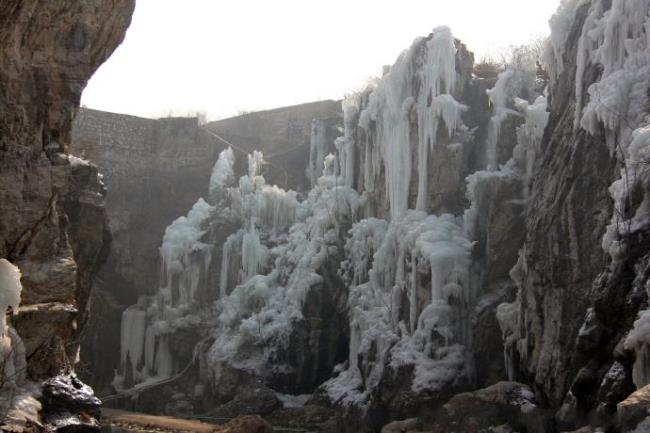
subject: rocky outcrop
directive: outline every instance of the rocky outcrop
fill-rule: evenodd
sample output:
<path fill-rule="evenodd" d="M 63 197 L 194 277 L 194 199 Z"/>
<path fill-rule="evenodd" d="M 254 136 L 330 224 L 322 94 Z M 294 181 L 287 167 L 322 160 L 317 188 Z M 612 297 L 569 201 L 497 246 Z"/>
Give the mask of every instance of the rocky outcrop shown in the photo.
<path fill-rule="evenodd" d="M 486 432 L 491 431 L 541 433 L 548 431 L 543 411 L 539 406 L 531 389 L 522 384 L 511 382 L 500 382 L 487 388 L 471 393 L 464 393 L 456 395 L 428 420 L 423 421 L 427 427 L 421 430 L 433 433 L 454 432 Z"/>
<path fill-rule="evenodd" d="M 535 164 L 531 194 L 526 210 L 526 240 L 522 255 L 524 270 L 521 283 L 522 314 L 525 319 L 526 351 L 519 378 L 536 385 L 549 401 L 558 404 L 566 393 L 575 372 L 567 368 L 585 312 L 593 300 L 591 287 L 595 278 L 607 265 L 607 258 L 601 247 L 601 240 L 606 226 L 611 218 L 612 203 L 607 190 L 614 179 L 616 162 L 605 141 L 604 135 L 593 136 L 581 129 L 574 131 L 575 77 L 578 36 L 589 5 L 583 5 L 565 47 L 566 66 L 562 75 L 551 89 L 550 116 L 539 158 Z M 595 78 L 596 70 L 587 71 L 586 76 Z"/>
<path fill-rule="evenodd" d="M 43 393 L 40 399 L 42 403 L 42 411 L 45 423 L 53 427 L 55 432 L 68 433 L 99 433 L 101 429 L 99 423 L 101 401 L 93 393 L 93 389 L 81 382 L 74 374 L 58 375 L 46 381 L 43 385 Z"/>
<path fill-rule="evenodd" d="M 133 0 L 119 0 L 99 2 L 9 1 L 3 3 L 0 19 L 0 179 L 0 255 L 21 268 L 23 289 L 21 309 L 12 321 L 25 343 L 29 379 L 43 379 L 72 368 L 76 358 L 81 330 L 87 318 L 86 309 L 94 276 L 105 257 L 110 239 L 104 203 L 105 190 L 95 167 L 68 155 L 72 123 L 83 88 L 92 74 L 122 40 L 134 7 Z"/>
<path fill-rule="evenodd" d="M 595 54 L 599 46 L 615 44 L 619 34 L 606 32 L 602 41 L 589 39 L 609 20 L 629 20 L 647 16 L 647 3 L 637 4 L 593 0 L 586 2 L 567 2 L 561 6 L 553 25 L 555 41 L 549 48 L 552 76 L 549 101 L 550 116 L 541 146 L 541 153 L 534 165 L 530 197 L 526 206 L 526 240 L 517 267 L 511 272 L 519 287 L 517 307 L 519 328 L 517 341 L 510 340 L 509 347 L 517 348 L 512 358 L 516 369 L 515 378 L 531 385 L 541 400 L 556 412 L 557 429 L 572 430 L 587 425 L 616 430 L 628 428 L 615 422 L 616 406 L 639 385 L 645 366 L 643 350 L 633 350 L 625 341 L 639 312 L 647 305 L 648 258 L 650 239 L 643 198 L 650 188 L 642 181 L 645 171 L 632 163 L 627 155 L 633 130 L 644 124 L 643 118 L 647 113 L 647 84 L 642 80 L 635 84 L 642 90 L 636 94 L 629 87 L 616 93 L 624 102 L 638 97 L 644 101 L 642 105 L 612 113 L 614 120 L 610 123 L 599 110 L 612 110 L 598 92 L 613 81 L 617 90 L 624 87 L 608 74 L 644 71 L 644 62 L 635 63 L 636 55 L 647 56 L 646 34 L 642 31 L 625 35 L 627 47 L 635 37 L 642 42 L 622 56 L 603 50 L 599 56 Z M 612 183 L 620 176 L 630 183 L 622 193 L 624 205 L 616 202 L 617 192 Z M 612 253 L 611 242 L 620 243 L 622 253 Z"/>
<path fill-rule="evenodd" d="M 624 400 L 617 404 L 617 411 L 618 423 L 624 431 L 632 430 L 644 420 L 650 416 L 650 386 L 647 386 L 636 391 L 630 395 Z"/>

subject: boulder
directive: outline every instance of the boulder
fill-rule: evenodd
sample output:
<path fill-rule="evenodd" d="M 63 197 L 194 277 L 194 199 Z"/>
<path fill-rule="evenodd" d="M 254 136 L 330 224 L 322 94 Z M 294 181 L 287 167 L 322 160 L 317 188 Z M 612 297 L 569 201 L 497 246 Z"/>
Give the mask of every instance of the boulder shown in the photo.
<path fill-rule="evenodd" d="M 542 433 L 546 431 L 542 412 L 531 389 L 527 386 L 516 382 L 500 382 L 489 387 L 476 391 L 456 395 L 426 421 L 424 431 L 435 433 L 449 433 L 454 432 L 475 433 L 493 431 L 496 427 L 503 431 L 515 431 L 533 433 Z"/>
<path fill-rule="evenodd" d="M 215 430 L 214 433 L 272 433 L 273 429 L 270 424 L 259 416 L 255 415 L 246 415 L 235 418 L 224 425 L 220 428 Z"/>
<path fill-rule="evenodd" d="M 650 384 L 630 394 L 625 400 L 617 404 L 617 411 L 618 421 L 622 430 L 625 431 L 629 431 L 635 428 L 646 418 L 650 415 Z"/>

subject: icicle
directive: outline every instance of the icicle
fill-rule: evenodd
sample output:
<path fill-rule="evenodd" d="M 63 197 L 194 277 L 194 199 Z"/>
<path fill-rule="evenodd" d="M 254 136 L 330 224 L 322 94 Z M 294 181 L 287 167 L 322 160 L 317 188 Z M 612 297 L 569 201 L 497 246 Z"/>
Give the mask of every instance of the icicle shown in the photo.
<path fill-rule="evenodd" d="M 252 179 L 260 175 L 263 163 L 264 163 L 263 156 L 262 152 L 254 151 L 253 153 L 248 155 L 248 176 Z"/>
<path fill-rule="evenodd" d="M 494 113 L 489 122 L 486 150 L 487 170 L 494 171 L 498 169 L 498 157 L 497 148 L 501 125 L 506 119 L 508 115 L 514 112 L 507 108 L 507 101 L 512 97 L 511 93 L 512 87 L 510 82 L 515 76 L 515 70 L 509 69 L 500 74 L 494 87 L 486 91 L 492 105 Z"/>
<path fill-rule="evenodd" d="M 315 186 L 319 177 L 323 174 L 323 170 L 325 157 L 332 149 L 332 143 L 328 143 L 328 136 L 327 132 L 329 119 L 324 119 L 318 118 L 312 120 L 312 126 L 310 140 L 310 158 L 307 173 L 309 177 L 311 186 Z"/>
<path fill-rule="evenodd" d="M 142 310 L 139 305 L 135 305 L 126 309 L 122 314 L 121 331 L 121 359 L 122 365 L 126 365 L 127 359 L 130 359 L 132 372 L 135 372 L 143 359 L 145 347 L 146 317 L 146 311 Z"/>
<path fill-rule="evenodd" d="M 410 295 L 410 306 L 409 315 L 410 333 L 412 334 L 415 332 L 416 328 L 418 313 L 418 304 L 417 288 L 418 290 L 417 281 L 418 283 L 417 274 L 417 254 L 416 250 L 411 250 L 411 272 Z"/>
<path fill-rule="evenodd" d="M 427 77 L 425 81 L 432 92 L 432 96 L 436 96 L 444 93 L 448 94 L 453 92 L 456 82 L 456 50 L 453 36 L 449 27 L 441 26 L 434 29 L 431 38 L 427 43 Z"/>
<path fill-rule="evenodd" d="M 349 187 L 353 187 L 354 179 L 356 145 L 353 131 L 355 130 L 359 113 L 359 103 L 360 105 L 359 95 L 355 94 L 346 97 L 343 101 L 344 125 L 344 136 L 335 141 L 339 156 L 339 161 L 341 166 L 340 171 L 345 185 Z"/>
<path fill-rule="evenodd" d="M 254 228 L 253 230 L 244 234 L 242 245 L 242 268 L 246 280 L 259 273 L 265 265 L 267 254 L 267 249 L 260 243 L 259 234 Z"/>
<path fill-rule="evenodd" d="M 234 180 L 234 168 L 235 159 L 233 151 L 230 146 L 219 154 L 219 157 L 213 168 L 209 185 L 209 195 L 212 197 L 224 190 L 227 185 Z"/>

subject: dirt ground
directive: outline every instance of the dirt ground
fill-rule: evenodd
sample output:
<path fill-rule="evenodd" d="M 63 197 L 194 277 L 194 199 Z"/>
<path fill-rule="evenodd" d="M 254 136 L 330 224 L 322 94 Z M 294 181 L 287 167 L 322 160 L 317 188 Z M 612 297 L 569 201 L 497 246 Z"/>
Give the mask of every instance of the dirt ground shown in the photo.
<path fill-rule="evenodd" d="M 198 433 L 212 433 L 216 431 L 220 431 L 220 427 L 215 424 L 210 424 L 198 421 L 175 418 L 164 416 L 157 416 L 118 410 L 114 409 L 104 408 L 102 411 L 102 424 L 107 426 L 110 425 L 117 427 L 116 432 L 122 430 L 126 432 L 143 433 L 148 432 L 175 433 L 195 432 Z M 106 431 L 110 431 L 107 427 Z"/>
<path fill-rule="evenodd" d="M 106 408 L 102 410 L 102 418 L 103 432 L 108 433 L 273 433 L 273 428 L 267 421 L 256 415 L 244 415 L 231 420 L 222 425 L 213 424 L 199 421 L 163 416 L 149 415 Z M 291 429 L 291 432 L 302 432 L 302 429 Z"/>

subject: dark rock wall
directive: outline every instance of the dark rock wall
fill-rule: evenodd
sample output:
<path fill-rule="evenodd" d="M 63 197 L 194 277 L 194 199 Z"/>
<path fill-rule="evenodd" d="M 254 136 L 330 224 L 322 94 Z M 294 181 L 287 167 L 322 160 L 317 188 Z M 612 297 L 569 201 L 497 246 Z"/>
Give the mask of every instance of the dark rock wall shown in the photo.
<path fill-rule="evenodd" d="M 542 151 L 535 164 L 530 196 L 526 210 L 526 239 L 517 273 L 521 276 L 520 287 L 520 355 L 517 378 L 534 387 L 538 397 L 555 415 L 556 429 L 572 430 L 587 424 L 603 426 L 608 431 L 628 431 L 616 418 L 616 405 L 636 389 L 632 381 L 632 367 L 635 360 L 634 350 L 625 350 L 623 343 L 640 310 L 648 307 L 646 291 L 649 278 L 650 229 L 641 223 L 625 238 L 626 251 L 621 259 L 613 263 L 602 247 L 602 239 L 613 213 L 613 202 L 608 190 L 622 168 L 620 158 L 608 146 L 605 127 L 601 124 L 592 135 L 580 128 L 574 129 L 576 82 L 579 42 L 589 10 L 598 0 L 592 0 L 578 5 L 563 47 L 564 70 L 551 86 L 549 102 L 550 117 L 542 144 Z M 587 63 L 583 76 L 583 95 L 590 85 L 600 80 L 603 69 L 597 62 Z M 605 10 L 613 6 L 611 2 L 600 2 Z"/>
<path fill-rule="evenodd" d="M 70 134 L 82 91 L 91 75 L 122 41 L 134 7 L 134 0 L 80 1 L 4 0 L 0 12 L 0 255 L 20 267 L 23 274 L 23 307 L 13 322 L 25 341 L 30 376 L 35 379 L 54 375 L 74 362 L 81 328 L 86 320 L 86 304 L 90 294 L 93 277 L 105 257 L 110 239 L 104 203 L 105 190 L 94 166 L 70 161 L 68 157 Z"/>
<path fill-rule="evenodd" d="M 605 269 L 608 260 L 601 246 L 601 240 L 612 213 L 612 201 L 607 191 L 615 176 L 616 161 L 605 142 L 604 133 L 593 136 L 581 129 L 574 131 L 575 83 L 577 45 L 589 4 L 585 4 L 578 10 L 572 30 L 566 42 L 564 60 L 565 70 L 550 89 L 550 116 L 543 141 L 541 153 L 536 161 L 532 179 L 531 192 L 526 211 L 526 239 L 523 251 L 523 278 L 521 286 L 521 298 L 527 353 L 521 365 L 521 377 L 535 385 L 552 404 L 558 404 L 566 393 L 575 372 L 568 368 L 570 358 L 575 349 L 575 339 L 586 311 L 593 299 L 592 284 L 596 276 Z M 585 73 L 585 88 L 598 77 L 593 68 Z"/>

